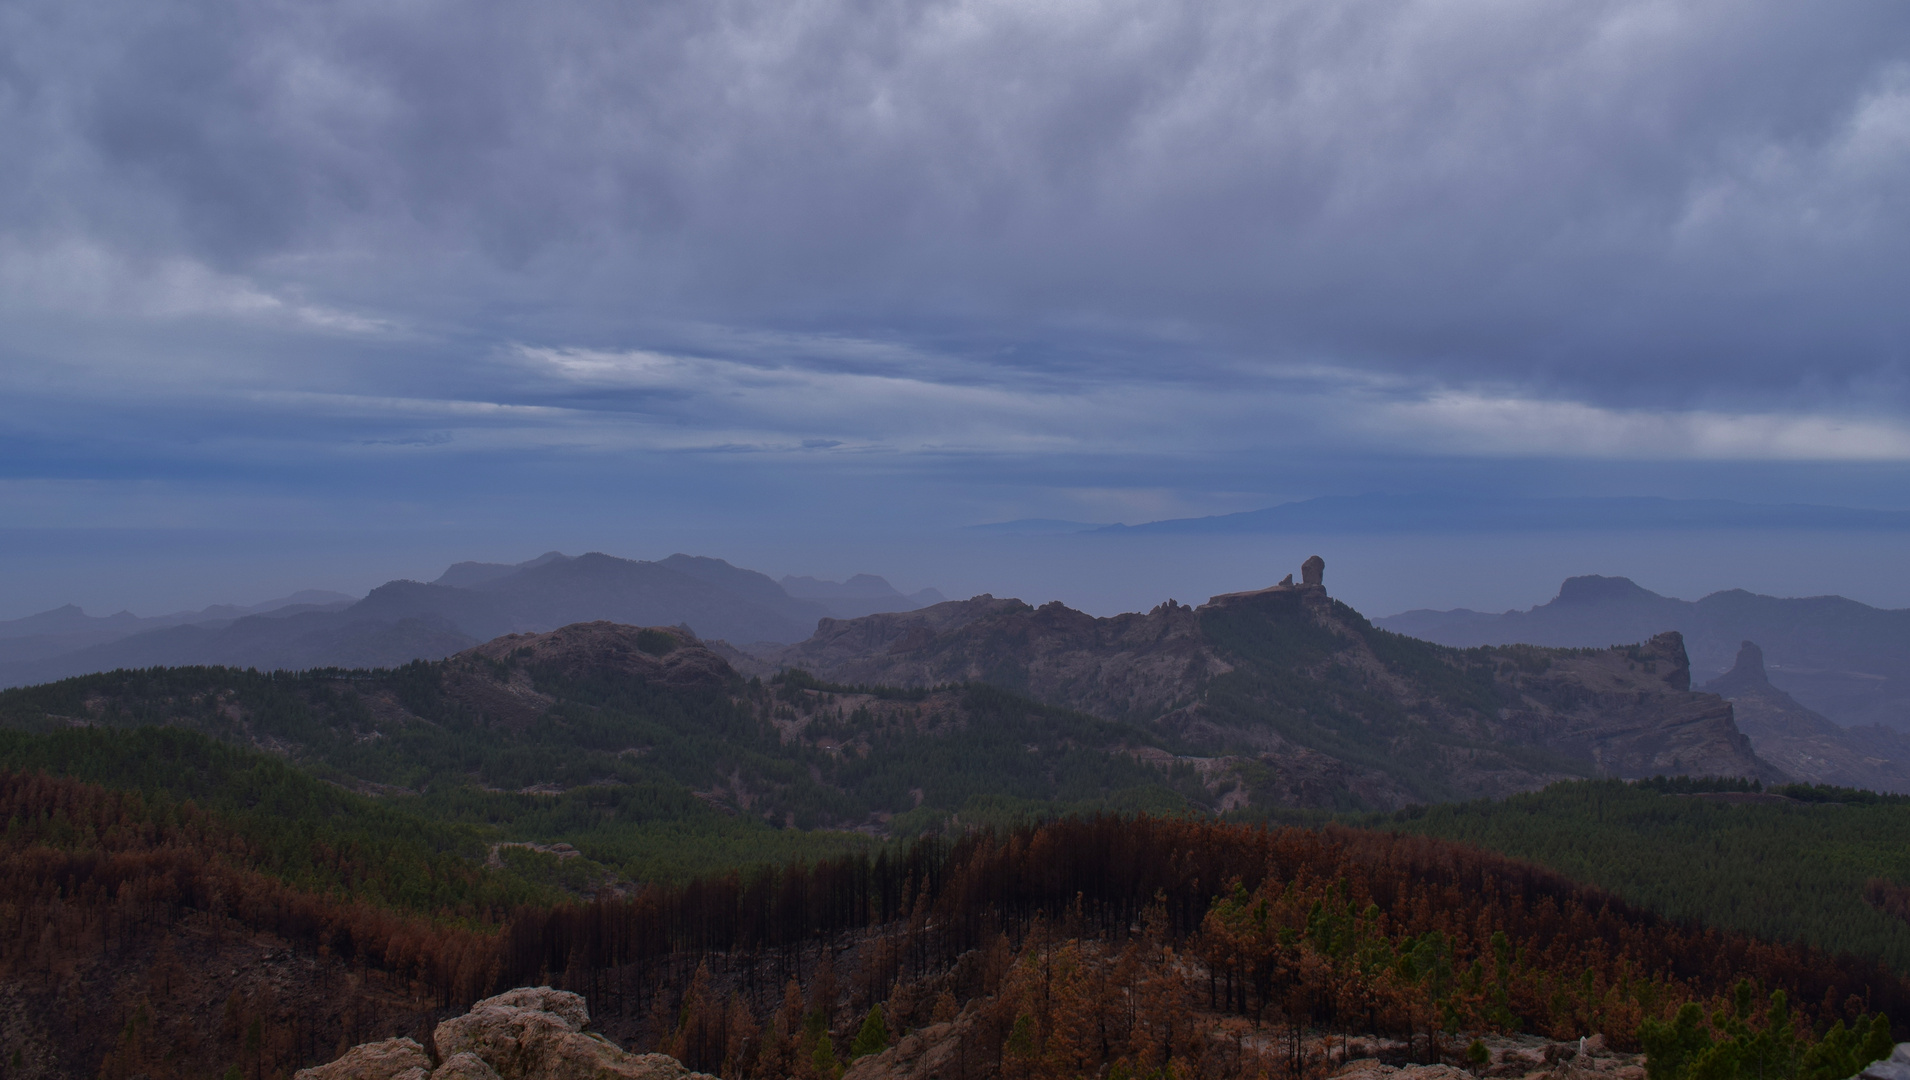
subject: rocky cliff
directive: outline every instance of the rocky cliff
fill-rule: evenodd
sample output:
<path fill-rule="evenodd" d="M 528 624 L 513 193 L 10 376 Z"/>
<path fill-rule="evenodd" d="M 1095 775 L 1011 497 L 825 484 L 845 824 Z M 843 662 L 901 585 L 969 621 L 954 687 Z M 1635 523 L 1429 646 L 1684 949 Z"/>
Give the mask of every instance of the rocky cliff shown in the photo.
<path fill-rule="evenodd" d="M 437 1024 L 429 1048 L 408 1037 L 358 1045 L 331 1063 L 298 1071 L 295 1080 L 716 1080 L 706 1074 L 692 1072 L 667 1054 L 630 1054 L 598 1034 L 588 1032 L 589 1014 L 583 996 L 539 986 L 517 989 L 479 1002 L 466 1014 Z"/>
<path fill-rule="evenodd" d="M 1662 634 L 1641 645 L 1599 650 L 1538 649 L 1524 646 L 1455 650 L 1385 632 L 1328 595 L 1323 585 L 1289 583 L 1217 597 L 1194 609 L 1169 601 L 1148 612 L 1099 619 L 1054 602 L 1040 607 L 989 597 L 863 620 L 826 620 L 816 636 L 771 658 L 837 682 L 919 687 L 982 681 L 1101 718 L 1144 724 L 1182 741 L 1217 786 L 1236 785 L 1238 802 L 1325 806 L 1395 806 L 1442 799 L 1502 795 L 1574 776 L 1721 775 L 1786 780 L 1786 773 L 1759 758 L 1735 724 L 1730 702 L 1690 690 L 1690 669 L 1679 634 Z M 1318 581 L 1322 568 L 1310 565 L 1305 576 Z"/>
<path fill-rule="evenodd" d="M 1733 669 L 1706 685 L 1705 689 L 1731 701 L 1739 728 L 1750 738 L 1759 755 L 1801 781 L 1867 789 L 1881 792 L 1910 793 L 1910 737 L 1880 724 L 1846 728 L 1803 706 L 1788 693 L 1772 684 L 1767 676 L 1762 648 L 1747 640 L 1741 646 Z"/>

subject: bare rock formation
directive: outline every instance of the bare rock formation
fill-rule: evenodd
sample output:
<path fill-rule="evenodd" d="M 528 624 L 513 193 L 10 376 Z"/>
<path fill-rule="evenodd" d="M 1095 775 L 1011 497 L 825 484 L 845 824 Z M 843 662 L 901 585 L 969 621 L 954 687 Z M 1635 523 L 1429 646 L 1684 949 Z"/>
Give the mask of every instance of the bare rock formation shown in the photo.
<path fill-rule="evenodd" d="M 970 1007 L 953 1021 L 938 1022 L 911 1033 L 881 1052 L 859 1059 L 850 1066 L 841 1080 L 954 1080 L 980 1072 L 984 1062 L 974 1045 L 979 1041 L 974 1030 L 981 1019 L 981 1011 Z"/>
<path fill-rule="evenodd" d="M 1322 557 L 1316 554 L 1310 557 L 1302 564 L 1302 585 L 1323 586 L 1324 561 Z"/>
<path fill-rule="evenodd" d="M 1231 668 L 1201 641 L 1195 609 L 1169 601 L 1148 612 L 1097 618 L 1055 602 L 1036 608 L 1022 602 L 983 596 L 904 613 L 876 615 L 854 620 L 823 620 L 815 637 L 786 651 L 777 660 L 840 683 L 924 687 L 967 682 L 987 682 L 1052 703 L 1116 719 L 1147 719 L 1190 703 L 1200 684 Z"/>
<path fill-rule="evenodd" d="M 1529 739 L 1556 752 L 1593 761 L 1603 775 L 1636 778 L 1658 775 L 1733 776 L 1783 782 L 1790 776 L 1759 758 L 1735 723 L 1732 705 L 1716 695 L 1690 692 L 1690 667 L 1681 635 L 1674 631 L 1657 635 L 1640 646 L 1549 656 L 1540 672 L 1509 672 L 1507 682 L 1518 691 L 1518 702 L 1503 712 L 1505 723 L 1525 730 Z"/>
<path fill-rule="evenodd" d="M 412 1038 L 396 1038 L 356 1046 L 331 1063 L 302 1070 L 297 1075 L 297 1080 L 422 1080 L 432 1071 L 432 1062 L 422 1046 Z"/>
<path fill-rule="evenodd" d="M 468 1051 L 463 1051 L 447 1057 L 442 1064 L 432 1075 L 435 1080 L 501 1080 L 499 1073 L 480 1057 Z"/>
<path fill-rule="evenodd" d="M 589 1012 L 582 996 L 545 987 L 521 988 L 478 1002 L 466 1015 L 444 1021 L 434 1030 L 433 1041 L 443 1061 L 435 1067 L 422 1046 L 408 1037 L 358 1046 L 330 1064 L 299 1071 L 294 1080 L 715 1080 L 693 1072 L 668 1055 L 628 1053 L 598 1034 L 587 1032 Z"/>
<path fill-rule="evenodd" d="M 800 668 L 848 682 L 872 681 L 863 674 L 891 662 L 906 664 L 912 654 L 943 636 L 957 632 L 974 622 L 991 616 L 1031 610 L 1019 600 L 997 599 L 986 593 L 964 601 L 950 601 L 909 612 L 876 614 L 854 619 L 823 618 L 813 636 L 770 657 L 777 665 Z"/>
<path fill-rule="evenodd" d="M 1801 781 L 1863 788 L 1883 792 L 1910 793 L 1910 736 L 1881 726 L 1843 727 L 1809 709 L 1768 681 L 1761 647 L 1750 641 L 1743 642 L 1732 670 L 1707 684 L 1704 689 L 1727 698 L 1733 704 L 1737 725 L 1751 741 L 1758 754 Z"/>
<path fill-rule="evenodd" d="M 1873 1063 L 1860 1072 L 1856 1080 L 1910 1080 L 1910 1043 L 1898 1043 L 1889 1057 Z"/>
<path fill-rule="evenodd" d="M 1642 645 L 1592 651 L 1539 650 L 1517 646 L 1466 653 L 1392 638 L 1316 586 L 1280 586 L 1216 596 L 1196 609 L 1168 601 L 1147 613 L 1096 618 L 1054 602 L 1040 607 L 990 598 L 859 620 L 827 620 L 817 637 L 786 652 L 782 661 L 838 683 L 922 687 L 982 681 L 1102 718 L 1151 725 L 1214 757 L 1199 759 L 1203 783 L 1223 799 L 1281 805 L 1394 807 L 1449 798 L 1499 797 L 1575 776 L 1727 775 L 1782 780 L 1786 775 L 1758 758 L 1733 722 L 1731 703 L 1690 689 L 1690 665 L 1678 634 L 1661 635 Z"/>

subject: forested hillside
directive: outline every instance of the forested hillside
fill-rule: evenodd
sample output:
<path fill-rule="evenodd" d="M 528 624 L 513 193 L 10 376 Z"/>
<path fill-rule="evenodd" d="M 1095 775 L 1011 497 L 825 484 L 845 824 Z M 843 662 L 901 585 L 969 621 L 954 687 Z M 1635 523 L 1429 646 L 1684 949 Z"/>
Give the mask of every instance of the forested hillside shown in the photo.
<path fill-rule="evenodd" d="M 69 780 L 1 772 L 0 982 L 11 1077 L 278 1075 L 376 1035 L 415 1031 L 501 987 L 551 982 L 586 995 L 599 1028 L 629 1046 L 664 1049 L 727 1077 L 835 1076 L 844 1058 L 882 1048 L 896 1031 L 946 1020 L 977 1075 L 1070 1076 L 1172 1069 L 1174 1075 L 1316 1074 L 1350 1038 L 1422 1061 L 1461 1054 L 1464 1033 L 1528 1031 L 1565 1039 L 1600 1031 L 1623 1047 L 1653 1042 L 1687 1001 L 1770 1034 L 1792 1049 L 1777 1076 L 1836 1080 L 1860 1053 L 1847 1027 L 1875 1042 L 1910 1014 L 1910 985 L 1876 965 L 1665 920 L 1547 871 L 1440 841 L 1355 830 L 1260 829 L 1199 822 L 1104 818 L 922 841 L 900 850 L 709 878 L 581 903 L 447 906 L 431 916 L 286 885 L 287 866 L 223 813 Z"/>
<path fill-rule="evenodd" d="M 587 624 L 551 635 L 512 639 L 443 662 L 417 663 L 389 672 L 271 673 L 199 667 L 115 672 L 0 693 L 0 761 L 188 798 L 229 788 L 223 779 L 186 786 L 193 770 L 174 776 L 136 740 L 107 738 L 109 732 L 192 732 L 230 746 L 260 751 L 329 783 L 334 802 L 349 790 L 379 799 L 377 806 L 456 828 L 467 851 L 502 842 L 569 843 L 584 854 L 564 867 L 572 883 L 656 880 L 746 863 L 857 849 L 882 836 L 909 836 L 957 817 L 974 824 L 1066 810 L 1182 811 L 1210 806 L 1214 798 L 1191 762 L 1175 764 L 1174 744 L 1141 729 L 1035 703 L 983 684 L 905 691 L 820 684 L 798 672 L 746 683 L 712 652 L 669 631 Z M 176 752 L 225 762 L 232 755 L 174 740 Z"/>
<path fill-rule="evenodd" d="M 1673 917 L 1879 959 L 1900 971 L 1910 971 L 1910 924 L 1866 899 L 1874 880 L 1889 885 L 1910 882 L 1910 800 L 1881 798 L 1861 792 L 1803 788 L 1792 799 L 1773 794 L 1701 790 L 1708 785 L 1571 782 L 1498 801 L 1424 807 L 1392 815 L 1351 818 L 1361 824 L 1453 840 L 1533 861 L 1572 878 L 1606 888 L 1631 902 Z"/>

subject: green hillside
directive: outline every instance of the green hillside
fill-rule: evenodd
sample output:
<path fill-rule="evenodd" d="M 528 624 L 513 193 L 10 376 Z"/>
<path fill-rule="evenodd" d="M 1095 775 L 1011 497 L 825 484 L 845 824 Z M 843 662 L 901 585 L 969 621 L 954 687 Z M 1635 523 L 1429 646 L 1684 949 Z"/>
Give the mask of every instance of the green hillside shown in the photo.
<path fill-rule="evenodd" d="M 1871 879 L 1910 883 L 1910 804 L 1899 800 L 1729 802 L 1703 795 L 1664 793 L 1647 785 L 1606 780 L 1563 783 L 1500 801 L 1451 804 L 1345 819 L 1352 823 L 1455 840 L 1544 865 L 1574 879 L 1604 887 L 1630 901 L 1672 917 L 1878 959 L 1901 971 L 1910 971 L 1910 924 L 1865 902 L 1866 885 Z"/>
<path fill-rule="evenodd" d="M 1188 813 L 1209 796 L 1190 766 L 1162 769 L 1119 751 L 1160 741 L 1134 728 L 1043 705 L 982 684 L 908 693 L 831 686 L 794 671 L 768 683 L 675 687 L 486 663 L 475 671 L 454 661 L 411 664 L 395 671 L 278 673 L 192 667 L 112 672 L 0 693 L 0 768 L 36 769 L 208 805 L 264 833 L 298 823 L 347 822 L 400 845 L 379 858 L 398 863 L 428 851 L 482 862 L 499 843 L 570 843 L 584 854 L 559 861 L 523 848 L 501 848 L 497 858 L 526 881 L 472 885 L 466 903 L 504 903 L 526 887 L 558 886 L 585 893 L 606 882 L 658 880 L 869 849 L 886 837 L 908 837 L 951 821 L 987 824 L 1067 812 Z M 494 692 L 512 679 L 539 703 L 527 712 Z M 437 902 L 422 895 L 402 899 L 409 906 Z M 288 853 L 287 874 L 307 874 Z"/>

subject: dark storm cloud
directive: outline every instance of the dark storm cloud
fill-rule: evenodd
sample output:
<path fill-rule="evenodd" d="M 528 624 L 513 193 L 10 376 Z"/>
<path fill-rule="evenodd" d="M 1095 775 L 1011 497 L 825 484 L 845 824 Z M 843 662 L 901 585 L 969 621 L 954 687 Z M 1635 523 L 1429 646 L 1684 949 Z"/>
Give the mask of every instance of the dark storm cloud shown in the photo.
<path fill-rule="evenodd" d="M 131 293 L 213 313 L 272 311 L 314 327 L 385 323 L 551 347 L 654 344 L 659 325 L 843 332 L 981 353 L 1003 341 L 1042 346 L 990 361 L 1028 375 L 1073 365 L 1144 379 L 1168 366 L 1230 381 L 1240 365 L 1321 364 L 1597 406 L 1901 408 L 1910 252 L 1910 15 L 1897 0 L 1811 4 L 1685 2 L 993 3 L 125 3 L 19 0 L 0 15 L 0 174 L 10 272 L 62 305 L 61 281 L 121 274 Z"/>

